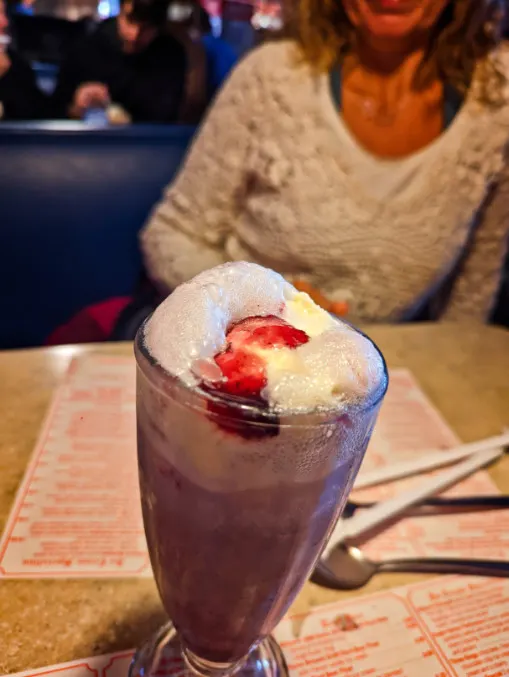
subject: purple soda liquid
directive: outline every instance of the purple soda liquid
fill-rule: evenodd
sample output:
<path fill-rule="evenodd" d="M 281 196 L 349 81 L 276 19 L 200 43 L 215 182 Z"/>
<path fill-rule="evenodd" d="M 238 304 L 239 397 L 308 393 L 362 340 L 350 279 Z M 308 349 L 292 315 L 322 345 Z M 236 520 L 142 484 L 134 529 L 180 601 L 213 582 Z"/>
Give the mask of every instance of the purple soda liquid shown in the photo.
<path fill-rule="evenodd" d="M 319 414 L 282 417 L 277 424 L 269 420 L 270 434 L 251 434 L 250 426 L 263 426 L 255 415 L 252 420 L 239 418 L 232 406 L 233 427 L 227 423 L 229 401 L 211 409 L 207 394 L 192 392 L 153 364 L 138 350 L 138 385 L 137 400 L 139 468 L 144 521 L 153 570 L 163 604 L 187 648 L 202 659 L 222 663 L 240 660 L 257 640 L 271 633 L 306 580 L 342 510 L 363 457 L 377 414 L 378 406 L 344 415 Z M 244 435 L 238 433 L 239 422 L 247 427 Z"/>

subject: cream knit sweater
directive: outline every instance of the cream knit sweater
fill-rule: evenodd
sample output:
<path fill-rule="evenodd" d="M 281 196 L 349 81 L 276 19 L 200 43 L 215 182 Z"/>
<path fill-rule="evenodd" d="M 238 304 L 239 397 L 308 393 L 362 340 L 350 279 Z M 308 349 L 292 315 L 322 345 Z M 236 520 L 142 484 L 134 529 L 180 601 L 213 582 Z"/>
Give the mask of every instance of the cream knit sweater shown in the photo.
<path fill-rule="evenodd" d="M 251 260 L 273 268 L 291 279 L 305 279 L 332 300 L 348 300 L 353 316 L 366 320 L 391 321 L 412 317 L 419 307 L 438 296 L 442 305 L 435 315 L 449 319 L 486 320 L 498 290 L 509 225 L 509 173 L 505 151 L 509 137 L 509 92 L 506 104 L 495 108 L 480 103 L 475 79 L 463 108 L 437 142 L 441 145 L 409 196 L 389 201 L 377 200 L 352 174 L 334 124 L 334 110 L 327 77 L 313 77 L 306 67 L 296 65 L 291 43 L 282 42 L 259 47 L 238 66 L 220 94 L 191 149 L 183 168 L 153 213 L 140 238 L 148 270 L 154 281 L 171 288 L 207 268 L 229 260 Z M 498 57 L 509 66 L 509 60 L 505 51 Z"/>

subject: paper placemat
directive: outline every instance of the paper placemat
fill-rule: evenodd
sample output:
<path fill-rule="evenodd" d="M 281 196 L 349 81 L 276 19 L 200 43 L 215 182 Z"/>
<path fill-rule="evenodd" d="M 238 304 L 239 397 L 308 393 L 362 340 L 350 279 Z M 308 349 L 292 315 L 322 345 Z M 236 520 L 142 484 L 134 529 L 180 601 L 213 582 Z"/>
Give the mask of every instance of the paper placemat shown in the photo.
<path fill-rule="evenodd" d="M 133 357 L 91 355 L 75 359 L 56 393 L 38 442 L 15 500 L 0 543 L 0 578 L 117 577 L 150 576 L 151 572 L 143 531 L 137 475 L 135 424 L 135 367 Z M 365 544 L 366 554 L 376 557 L 428 554 L 509 558 L 509 510 L 482 513 L 405 519 Z M 420 449 L 448 448 L 458 443 L 457 438 L 406 370 L 391 371 L 389 389 L 363 468 L 368 469 L 406 458 Z M 487 473 L 481 472 L 454 487 L 454 493 L 499 493 Z M 381 500 L 421 479 L 416 477 L 356 492 L 355 498 Z"/>
<path fill-rule="evenodd" d="M 509 580 L 497 579 L 447 577 L 321 607 L 317 607 L 304 616 L 291 616 L 284 619 L 274 633 L 286 656 L 291 677 L 508 677 L 509 669 Z M 92 677 L 126 677 L 132 651 L 79 661 L 21 673 L 10 677 Z M 173 661 L 164 669 L 158 671 L 158 677 L 181 675 L 182 668 Z"/>
<path fill-rule="evenodd" d="M 374 558 L 430 556 L 509 559 L 509 510 L 495 510 L 483 512 L 407 518 L 400 519 L 393 527 L 381 529 L 380 534 L 361 544 L 367 556 Z M 360 473 L 388 465 L 392 462 L 408 460 L 423 450 L 443 448 L 445 454 L 449 448 L 460 443 L 459 439 L 421 389 L 412 374 L 404 369 L 390 372 L 390 386 Z M 424 475 L 419 475 L 375 487 L 354 491 L 351 498 L 361 501 L 385 500 L 422 482 Z M 501 493 L 487 472 L 480 471 L 446 491 L 443 496 L 480 495 L 492 495 Z M 445 469 L 441 469 L 427 475 L 439 473 Z"/>
<path fill-rule="evenodd" d="M 135 367 L 133 358 L 94 355 L 73 360 L 62 384 L 58 387 L 33 455 L 16 497 L 0 543 L 0 576 L 36 578 L 55 577 L 119 577 L 151 575 L 142 521 L 137 472 L 135 402 Z"/>
<path fill-rule="evenodd" d="M 15 673 L 11 673 L 2 677 L 127 677 L 128 669 L 133 655 L 133 651 L 127 651 L 118 653 L 84 659 L 55 665 L 43 668 Z"/>

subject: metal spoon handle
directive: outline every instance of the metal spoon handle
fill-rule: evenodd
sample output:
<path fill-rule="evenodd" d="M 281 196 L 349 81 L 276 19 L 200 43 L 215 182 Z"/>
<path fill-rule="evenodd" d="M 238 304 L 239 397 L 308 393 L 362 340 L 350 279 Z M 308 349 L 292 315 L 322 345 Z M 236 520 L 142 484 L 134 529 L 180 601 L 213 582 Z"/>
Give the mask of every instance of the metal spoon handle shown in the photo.
<path fill-rule="evenodd" d="M 500 496 L 472 497 L 444 498 L 432 498 L 408 511 L 407 516 L 424 516 L 446 514 L 452 514 L 489 511 L 504 509 L 509 509 L 509 496 L 501 495 Z"/>
<path fill-rule="evenodd" d="M 504 561 L 475 559 L 445 558 L 407 558 L 401 559 L 389 560 L 379 563 L 377 567 L 378 572 L 435 573 L 489 576 L 500 577 L 509 577 L 509 563 Z"/>
<path fill-rule="evenodd" d="M 448 498 L 431 498 L 426 501 L 427 504 L 436 506 L 465 507 L 477 509 L 487 508 L 491 507 L 496 508 L 509 508 L 509 496 L 505 495 L 488 495 L 486 496 L 468 496 Z"/>
<path fill-rule="evenodd" d="M 425 479 L 419 485 L 378 504 L 370 509 L 360 512 L 349 519 L 339 521 L 332 533 L 323 553 L 326 557 L 337 544 L 349 539 L 354 539 L 363 534 L 370 531 L 407 511 L 411 507 L 455 484 L 484 466 L 496 460 L 504 453 L 502 449 L 493 449 L 475 454 L 466 460 L 439 474 Z"/>
<path fill-rule="evenodd" d="M 429 498 L 405 512 L 406 516 L 425 516 L 441 514 L 485 511 L 503 509 L 509 509 L 509 496 L 503 495 L 491 495 L 487 496 L 472 496 L 445 498 L 441 497 Z M 349 501 L 346 506 L 344 514 L 344 518 L 351 517 L 357 510 L 370 508 L 377 504 L 374 502 L 365 502 Z"/>
<path fill-rule="evenodd" d="M 432 497 L 427 499 L 417 506 L 416 509 L 424 506 L 449 507 L 453 508 L 458 507 L 476 510 L 486 508 L 509 508 L 509 495 L 487 495 L 485 496 L 467 496 L 444 498 L 446 497 Z M 365 502 L 351 501 L 356 509 L 365 508 L 372 508 L 377 502 Z"/>

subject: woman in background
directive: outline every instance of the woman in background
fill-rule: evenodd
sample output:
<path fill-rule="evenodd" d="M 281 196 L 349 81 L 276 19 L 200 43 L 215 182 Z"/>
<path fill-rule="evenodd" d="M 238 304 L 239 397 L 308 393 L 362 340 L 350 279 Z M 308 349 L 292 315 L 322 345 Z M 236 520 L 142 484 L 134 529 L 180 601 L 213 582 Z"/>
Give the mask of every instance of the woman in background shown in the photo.
<path fill-rule="evenodd" d="M 221 93 L 189 155 L 183 169 L 152 216 L 141 237 L 149 275 L 162 289 L 170 289 L 207 267 L 229 260 L 249 259 L 276 269 L 302 288 L 318 289 L 329 303 L 346 302 L 354 317 L 370 321 L 400 321 L 421 317 L 485 321 L 489 317 L 499 286 L 509 223 L 509 180 L 506 149 L 509 136 L 509 54 L 501 39 L 505 2 L 490 0 L 299 0 L 291 20 L 292 40 L 262 46 L 240 64 Z"/>
<path fill-rule="evenodd" d="M 11 42 L 11 35 L 8 12 L 9 8 L 4 0 L 0 0 L 0 121 L 6 122 L 13 121 L 21 121 L 39 119 L 46 117 L 49 111 L 48 99 L 38 88 L 35 75 L 30 66 L 17 52 Z"/>

